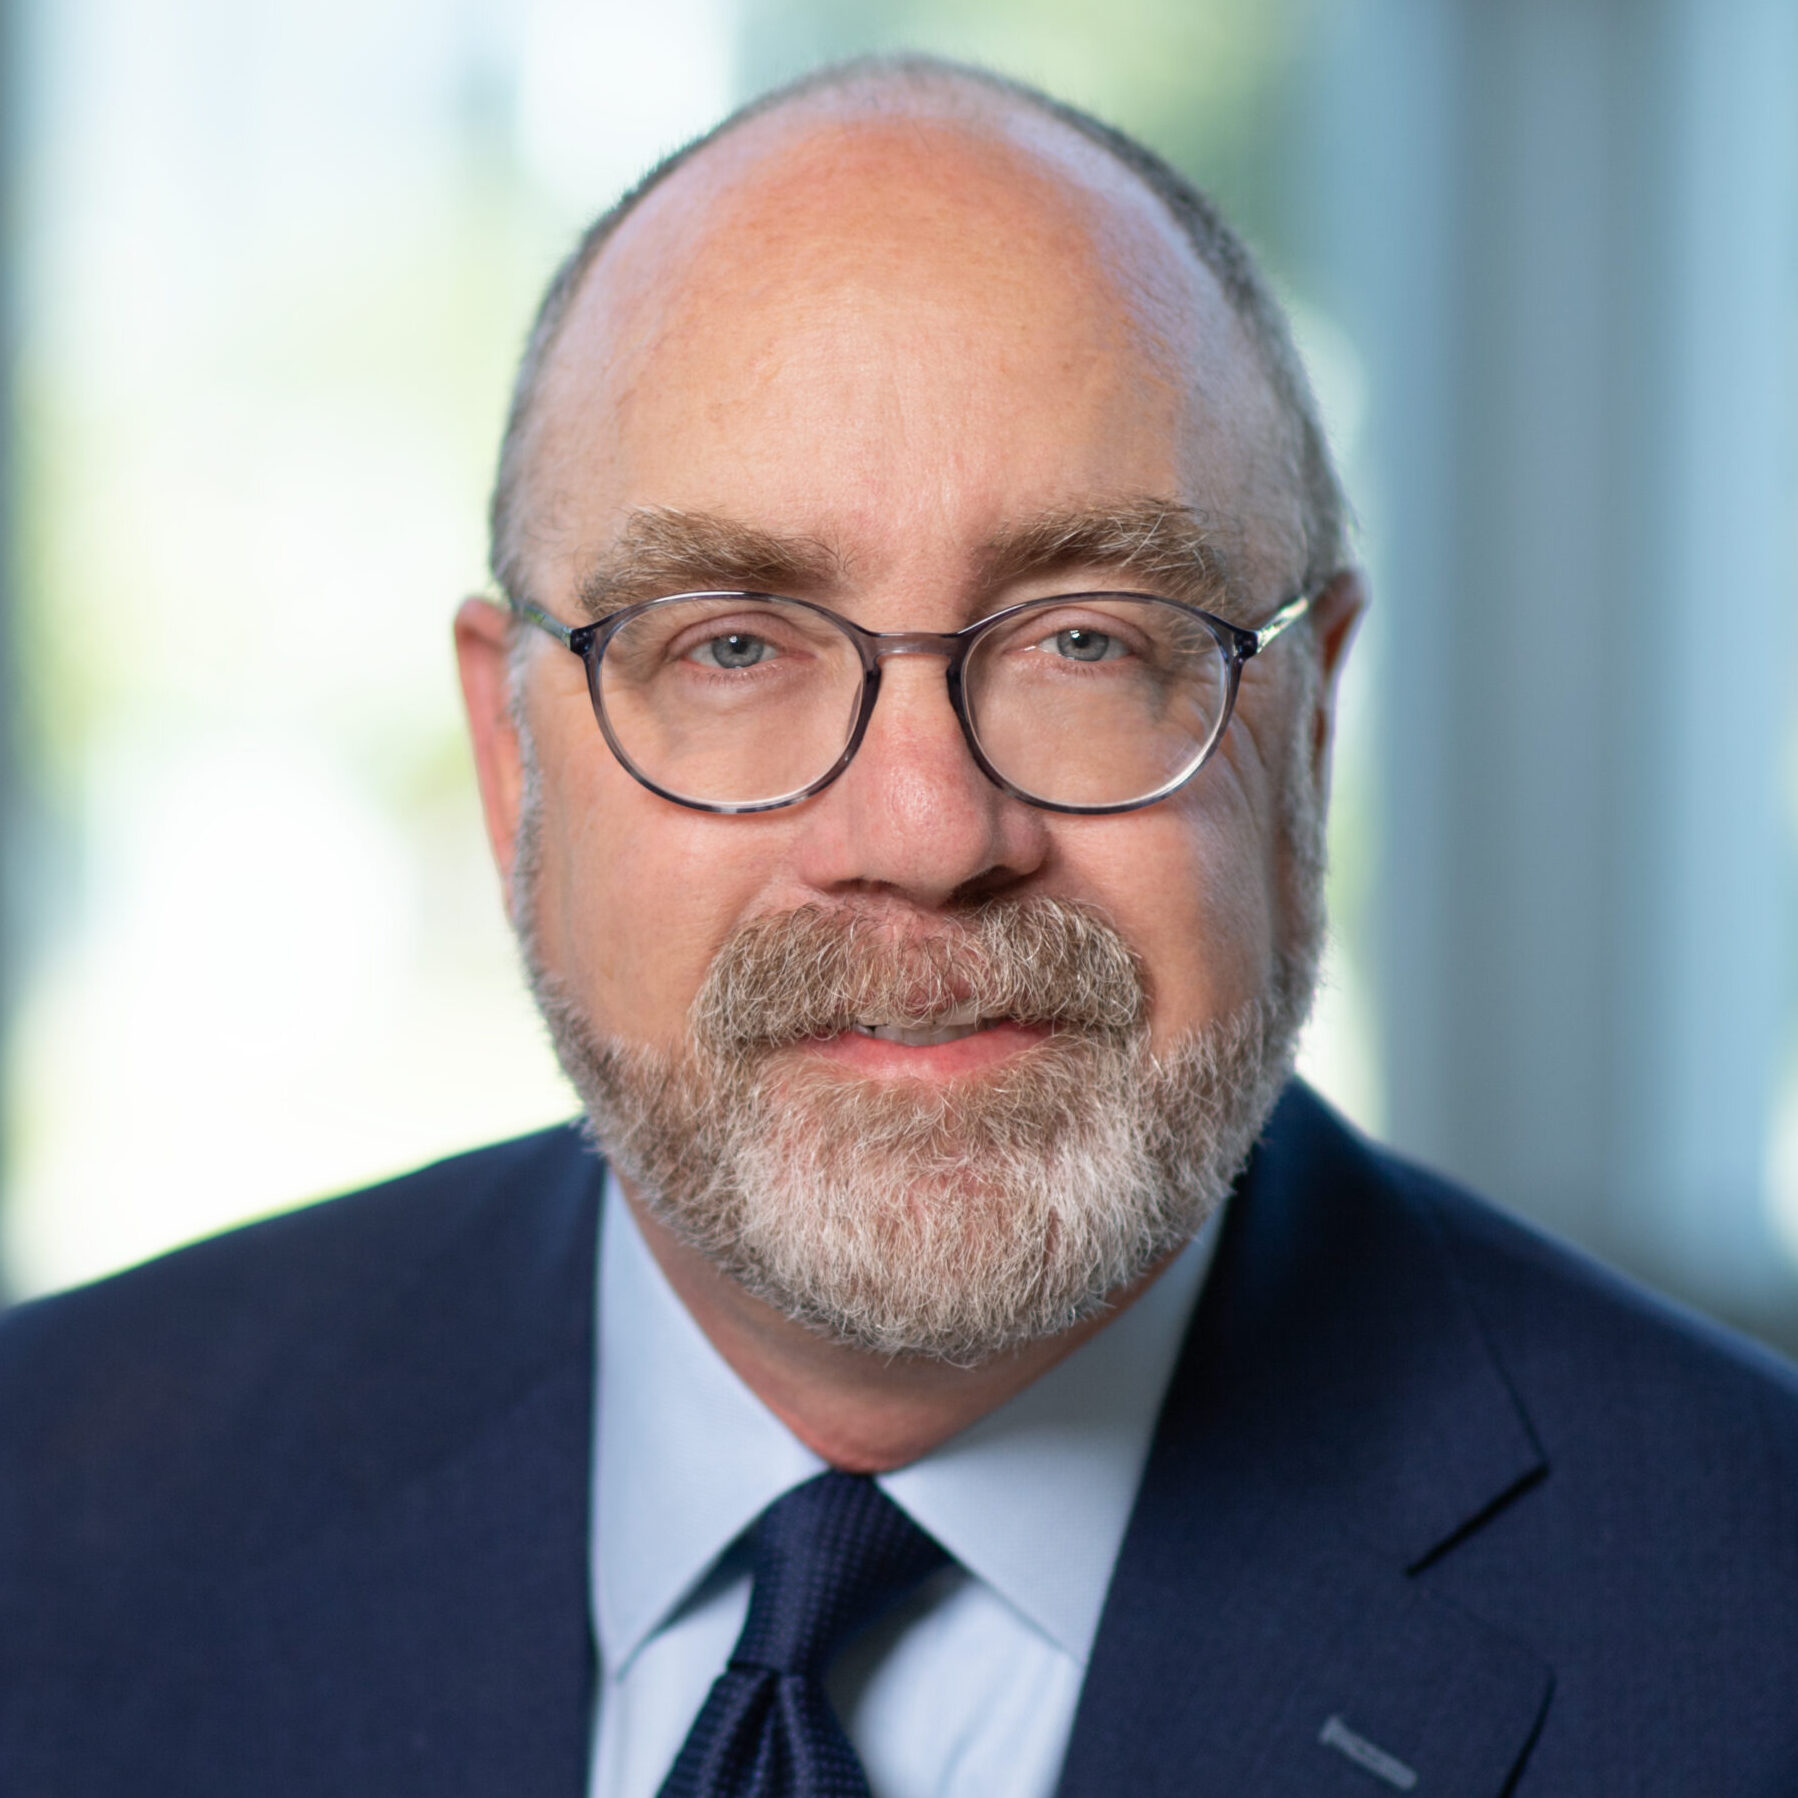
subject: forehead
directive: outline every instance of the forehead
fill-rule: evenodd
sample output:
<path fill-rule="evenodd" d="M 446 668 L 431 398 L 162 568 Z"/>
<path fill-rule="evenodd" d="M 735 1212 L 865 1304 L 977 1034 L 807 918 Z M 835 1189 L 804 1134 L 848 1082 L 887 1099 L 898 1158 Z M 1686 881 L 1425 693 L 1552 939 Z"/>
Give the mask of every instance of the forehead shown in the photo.
<path fill-rule="evenodd" d="M 1243 560 L 1283 531 L 1291 497 L 1274 471 L 1279 420 L 1239 320 L 1158 199 L 1121 165 L 1057 122 L 1016 107 L 905 106 L 806 105 L 749 123 L 695 157 L 625 219 L 571 305 L 544 378 L 530 469 L 539 539 L 578 554 L 636 506 L 758 511 L 754 521 L 857 538 L 857 508 L 876 537 L 878 521 L 926 505 L 938 521 L 952 488 L 968 529 L 1002 526 L 1006 510 L 1086 503 L 1110 490 L 1169 493 L 1240 533 Z"/>
<path fill-rule="evenodd" d="M 719 306 L 739 317 L 769 300 L 785 306 L 798 294 L 850 290 L 869 300 L 896 284 L 911 305 L 940 293 L 945 307 L 979 294 L 994 319 L 1021 312 L 1043 318 L 1080 312 L 1097 328 L 1131 333 L 1165 355 L 1190 361 L 1197 313 L 1214 335 L 1232 322 L 1215 285 L 1159 202 L 1118 163 L 1058 123 L 1017 109 L 974 114 L 845 110 L 828 106 L 754 120 L 703 152 L 644 202 L 618 230 L 593 271 L 568 338 L 621 351 L 639 346 L 656 327 L 698 324 Z"/>

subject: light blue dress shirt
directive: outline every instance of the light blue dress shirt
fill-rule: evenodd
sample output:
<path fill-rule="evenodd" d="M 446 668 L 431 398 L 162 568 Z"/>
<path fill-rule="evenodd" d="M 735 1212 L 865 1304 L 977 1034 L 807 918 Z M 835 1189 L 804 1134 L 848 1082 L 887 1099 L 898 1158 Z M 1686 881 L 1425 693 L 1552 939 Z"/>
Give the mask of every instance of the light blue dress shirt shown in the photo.
<path fill-rule="evenodd" d="M 1215 1216 L 1138 1303 L 1011 1401 L 914 1463 L 879 1478 L 884 1488 L 956 1561 L 852 1647 L 830 1672 L 830 1695 L 867 1771 L 874 1798 L 1051 1798 L 1103 1603 L 1179 1346 L 1208 1268 L 1221 1218 Z M 665 1281 L 614 1182 L 607 1179 L 600 1256 L 591 1596 L 600 1670 L 589 1798 L 653 1798 L 731 1651 L 747 1611 L 750 1576 L 741 1534 L 773 1499 L 826 1466 L 765 1407 L 713 1348 Z"/>

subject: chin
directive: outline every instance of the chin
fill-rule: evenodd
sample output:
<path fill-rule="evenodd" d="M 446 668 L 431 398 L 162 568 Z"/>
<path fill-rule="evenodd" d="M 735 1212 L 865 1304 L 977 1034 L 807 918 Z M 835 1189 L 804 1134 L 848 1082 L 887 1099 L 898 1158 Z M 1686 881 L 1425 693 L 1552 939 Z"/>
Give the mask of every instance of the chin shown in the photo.
<path fill-rule="evenodd" d="M 920 1357 L 970 1366 L 1067 1329 L 1098 1312 L 1190 1238 L 1227 1192 L 1284 1078 L 1284 1052 L 1270 1061 L 1264 1009 L 1256 1004 L 1167 1057 L 1153 1056 L 1141 1031 L 1113 1041 L 1053 1033 L 1004 1064 L 948 1079 L 872 1078 L 808 1049 L 784 1048 L 731 1071 L 636 1057 L 593 1095 L 596 1130 L 659 1221 L 756 1296 L 827 1339 L 881 1357 Z"/>

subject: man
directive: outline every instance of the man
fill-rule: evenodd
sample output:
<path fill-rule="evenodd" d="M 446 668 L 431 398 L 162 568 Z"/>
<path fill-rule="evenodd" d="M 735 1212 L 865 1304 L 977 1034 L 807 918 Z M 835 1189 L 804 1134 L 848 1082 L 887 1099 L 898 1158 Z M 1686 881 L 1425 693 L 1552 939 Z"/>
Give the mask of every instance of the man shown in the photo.
<path fill-rule="evenodd" d="M 1798 1782 L 1798 1396 L 1789 1372 L 1656 1306 L 1350 1134 L 1286 1074 L 1313 978 L 1332 692 L 1361 603 L 1327 455 L 1279 317 L 1241 246 L 1176 176 L 1106 128 L 984 75 L 904 62 L 831 72 L 744 113 L 665 166 L 594 230 L 551 288 L 522 369 L 494 506 L 494 564 L 509 605 L 467 604 L 456 633 L 487 822 L 533 983 L 611 1171 L 565 1131 L 486 1151 L 18 1313 L 0 1334 L 0 1790 L 23 1793 L 1430 1793 L 1789 1792 Z"/>

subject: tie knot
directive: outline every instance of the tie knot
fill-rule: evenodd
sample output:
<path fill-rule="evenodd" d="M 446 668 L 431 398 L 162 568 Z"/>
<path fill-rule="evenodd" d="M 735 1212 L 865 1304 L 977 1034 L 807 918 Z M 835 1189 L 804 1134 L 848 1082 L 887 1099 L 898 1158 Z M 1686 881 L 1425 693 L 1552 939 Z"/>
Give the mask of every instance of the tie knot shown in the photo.
<path fill-rule="evenodd" d="M 749 1613 L 730 1665 L 786 1673 L 820 1674 L 842 1647 L 948 1560 L 945 1551 L 880 1490 L 871 1478 L 832 1470 L 791 1489 L 761 1514 L 751 1537 L 754 1579 Z"/>

